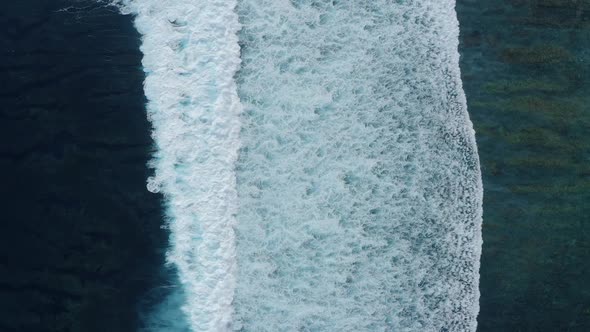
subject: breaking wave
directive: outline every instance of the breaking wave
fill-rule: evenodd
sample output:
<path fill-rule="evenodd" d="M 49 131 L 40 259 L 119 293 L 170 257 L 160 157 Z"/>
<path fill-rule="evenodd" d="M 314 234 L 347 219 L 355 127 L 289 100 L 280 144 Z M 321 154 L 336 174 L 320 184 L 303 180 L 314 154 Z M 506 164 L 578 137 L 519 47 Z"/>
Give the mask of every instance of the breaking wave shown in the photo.
<path fill-rule="evenodd" d="M 118 0 L 122 12 L 135 14 L 135 25 L 143 37 L 142 47 L 148 115 L 152 123 L 156 150 L 152 164 L 156 173 L 148 182 L 148 190 L 165 194 L 170 238 L 168 261 L 179 274 L 172 291 L 147 320 L 152 331 L 475 331 L 479 295 L 478 286 L 481 243 L 482 185 L 474 134 L 468 115 L 459 71 L 458 28 L 453 0 L 376 0 L 372 1 L 256 0 Z"/>
<path fill-rule="evenodd" d="M 153 192 L 162 192 L 166 198 L 170 245 L 167 260 L 178 272 L 178 290 L 173 292 L 155 312 L 149 323 L 152 330 L 175 330 L 183 327 L 177 319 L 180 308 L 192 331 L 218 331 L 228 329 L 231 323 L 236 271 L 236 261 L 234 231 L 237 209 L 236 179 L 234 170 L 239 146 L 240 114 L 241 109 L 234 77 L 240 63 L 237 32 L 239 28 L 238 18 L 234 10 L 235 0 L 134 0 L 117 2 L 123 12 L 135 14 L 135 26 L 143 36 L 141 51 L 145 54 L 142 62 L 146 76 L 144 87 L 148 101 L 147 110 L 148 116 L 153 125 L 153 137 L 157 151 L 152 162 L 156 175 L 148 180 L 148 189 Z"/>

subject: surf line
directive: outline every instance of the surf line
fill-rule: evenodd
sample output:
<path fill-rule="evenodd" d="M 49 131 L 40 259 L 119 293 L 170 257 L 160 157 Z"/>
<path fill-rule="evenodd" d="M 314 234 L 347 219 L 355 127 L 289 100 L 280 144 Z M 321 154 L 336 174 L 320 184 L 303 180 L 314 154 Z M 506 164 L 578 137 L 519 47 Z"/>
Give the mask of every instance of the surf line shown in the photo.
<path fill-rule="evenodd" d="M 240 51 L 237 34 L 240 26 L 235 10 L 236 0 L 116 0 L 115 4 L 125 13 L 135 15 L 135 25 L 142 36 L 143 67 L 146 74 L 144 89 L 147 100 L 147 113 L 153 127 L 152 135 L 156 146 L 156 151 L 150 165 L 155 169 L 155 176 L 148 179 L 148 191 L 164 193 L 168 226 L 170 231 L 170 246 L 167 253 L 167 261 L 177 269 L 181 286 L 186 296 L 182 308 L 192 331 L 217 331 L 230 329 L 233 310 L 232 305 L 236 280 L 235 226 L 237 209 L 235 165 L 238 156 L 241 106 L 234 77 L 240 65 Z"/>

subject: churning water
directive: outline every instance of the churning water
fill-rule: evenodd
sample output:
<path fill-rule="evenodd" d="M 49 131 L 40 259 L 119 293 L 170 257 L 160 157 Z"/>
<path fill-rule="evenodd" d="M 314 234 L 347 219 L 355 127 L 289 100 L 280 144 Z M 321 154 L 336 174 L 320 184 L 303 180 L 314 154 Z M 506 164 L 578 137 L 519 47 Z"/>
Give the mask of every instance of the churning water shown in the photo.
<path fill-rule="evenodd" d="M 253 0 L 135 0 L 118 2 L 123 10 L 136 15 L 135 25 L 143 36 L 145 90 L 156 149 L 153 164 L 157 175 L 148 181 L 148 189 L 165 193 L 171 244 L 167 260 L 178 270 L 177 301 L 166 300 L 153 319 L 153 330 L 240 331 L 475 331 L 478 308 L 478 275 L 481 244 L 481 213 L 482 187 L 474 134 L 467 112 L 458 65 L 458 27 L 453 0 L 375 0 L 371 1 Z M 180 311 L 187 324 L 175 321 Z"/>

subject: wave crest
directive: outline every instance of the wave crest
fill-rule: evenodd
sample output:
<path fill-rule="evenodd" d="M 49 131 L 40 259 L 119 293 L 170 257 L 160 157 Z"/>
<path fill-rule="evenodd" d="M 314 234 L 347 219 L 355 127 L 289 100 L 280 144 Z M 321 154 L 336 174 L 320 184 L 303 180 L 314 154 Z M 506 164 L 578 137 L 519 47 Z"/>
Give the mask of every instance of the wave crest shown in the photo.
<path fill-rule="evenodd" d="M 230 0 L 122 0 L 114 2 L 123 12 L 135 15 L 135 26 L 142 35 L 143 66 L 146 73 L 144 88 L 148 101 L 147 108 L 148 116 L 153 126 L 153 137 L 157 150 L 151 163 L 155 170 L 155 177 L 148 179 L 147 190 L 164 193 L 166 200 L 171 245 L 166 258 L 178 272 L 182 292 L 177 292 L 161 306 L 176 305 L 183 299 L 182 309 L 192 331 L 217 331 L 230 329 L 233 311 L 232 304 L 236 279 L 236 266 L 234 232 L 237 198 L 234 167 L 238 154 L 241 106 L 233 77 L 240 65 L 238 38 L 236 34 L 240 27 L 234 8 L 236 3 Z M 152 328 L 156 330 L 178 325 L 168 310 L 158 308 L 159 317 L 151 317 Z"/>

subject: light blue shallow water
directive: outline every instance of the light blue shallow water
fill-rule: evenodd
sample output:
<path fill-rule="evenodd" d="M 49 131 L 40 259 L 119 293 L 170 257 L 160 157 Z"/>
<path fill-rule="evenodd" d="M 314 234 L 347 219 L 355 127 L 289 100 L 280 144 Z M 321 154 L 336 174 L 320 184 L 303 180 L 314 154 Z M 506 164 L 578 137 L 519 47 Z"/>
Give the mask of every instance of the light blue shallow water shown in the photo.
<path fill-rule="evenodd" d="M 458 69 L 458 30 L 453 0 L 386 1 L 188 0 L 137 0 L 118 2 L 126 11 L 136 14 L 136 26 L 143 35 L 145 90 L 157 148 L 153 163 L 157 175 L 147 183 L 150 190 L 163 192 L 167 198 L 170 239 L 169 261 L 178 271 L 177 291 L 152 315 L 153 330 L 245 331 L 474 331 L 478 309 L 478 276 L 481 241 L 481 180 L 473 131 L 467 113 Z M 187 321 L 178 319 L 179 310 Z"/>

